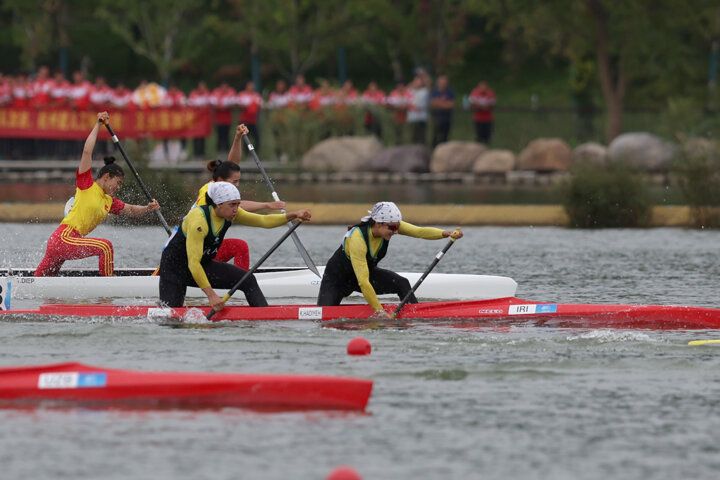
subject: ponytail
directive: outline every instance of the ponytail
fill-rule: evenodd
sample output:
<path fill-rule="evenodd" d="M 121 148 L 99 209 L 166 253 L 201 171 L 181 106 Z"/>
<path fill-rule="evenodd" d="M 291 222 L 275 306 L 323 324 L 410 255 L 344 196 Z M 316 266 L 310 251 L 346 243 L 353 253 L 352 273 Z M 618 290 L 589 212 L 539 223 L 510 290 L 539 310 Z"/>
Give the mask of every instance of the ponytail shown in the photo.
<path fill-rule="evenodd" d="M 223 180 L 230 178 L 232 172 L 240 172 L 240 167 L 235 163 L 228 161 L 223 162 L 223 161 L 218 159 L 216 160 L 211 160 L 207 162 L 206 167 L 213 175 L 212 177 L 214 181 Z"/>
<path fill-rule="evenodd" d="M 121 167 L 115 163 L 115 157 L 111 156 L 107 156 L 103 158 L 105 164 L 99 171 L 96 178 L 98 179 L 102 178 L 106 174 L 108 174 L 110 178 L 119 177 L 125 177 L 125 173 Z"/>

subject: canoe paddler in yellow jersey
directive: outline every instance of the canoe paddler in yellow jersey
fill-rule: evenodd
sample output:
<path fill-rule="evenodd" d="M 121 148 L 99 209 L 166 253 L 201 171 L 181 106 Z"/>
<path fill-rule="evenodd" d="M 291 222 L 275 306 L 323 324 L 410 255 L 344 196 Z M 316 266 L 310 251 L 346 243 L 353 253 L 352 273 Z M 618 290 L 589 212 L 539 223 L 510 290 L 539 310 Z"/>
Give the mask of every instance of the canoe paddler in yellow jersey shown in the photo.
<path fill-rule="evenodd" d="M 460 226 L 453 230 L 446 230 L 430 227 L 419 227 L 403 221 L 399 208 L 392 202 L 378 202 L 369 213 L 371 214 L 362 218 L 359 224 L 349 228 L 341 245 L 327 263 L 321 283 L 317 306 L 330 306 L 339 305 L 343 298 L 354 292 L 361 292 L 370 306 L 375 310 L 374 318 L 392 318 L 390 313 L 384 311 L 377 294 L 397 294 L 402 301 L 411 290 L 411 285 L 406 278 L 394 272 L 376 266 L 386 255 L 391 237 L 396 234 L 431 240 L 435 240 L 450 237 L 460 239 L 463 235 Z M 407 303 L 418 303 L 414 293 Z"/>
<path fill-rule="evenodd" d="M 239 187 L 241 172 L 239 165 L 242 155 L 242 136 L 248 135 L 248 129 L 243 123 L 236 128 L 236 133 L 227 161 L 213 160 L 207 162 L 207 168 L 212 174 L 212 180 L 200 188 L 197 199 L 193 207 L 206 205 L 206 195 L 209 185 L 214 182 L 221 181 L 227 182 Z M 226 262 L 234 258 L 234 264 L 239 267 L 248 270 L 250 261 L 248 244 L 244 240 L 235 238 L 228 238 L 223 241 L 215 258 L 215 261 Z M 274 202 L 260 202 L 241 200 L 240 208 L 251 213 L 266 209 L 275 210 L 284 210 L 286 206 L 285 202 L 280 201 Z"/>
<path fill-rule="evenodd" d="M 65 261 L 85 258 L 95 256 L 99 256 L 99 271 L 101 276 L 112 276 L 114 272 L 113 247 L 111 242 L 105 239 L 87 237 L 102 221 L 110 213 L 118 215 L 140 216 L 160 209 L 156 199 L 144 206 L 127 204 L 112 196 L 119 190 L 124 180 L 124 172 L 120 166 L 114 163 L 114 157 L 107 157 L 95 180 L 92 177 L 92 155 L 100 126 L 110 121 L 107 112 L 97 113 L 97 120 L 85 143 L 79 166 L 76 172 L 76 189 L 74 202 L 59 226 L 50 237 L 47 243 L 46 254 L 35 272 L 35 276 L 56 276 Z"/>
<path fill-rule="evenodd" d="M 261 215 L 248 212 L 240 208 L 241 196 L 236 186 L 226 182 L 213 182 L 208 187 L 206 197 L 207 204 L 193 209 L 184 218 L 181 228 L 173 234 L 162 254 L 159 272 L 160 279 L 159 288 L 160 300 L 169 307 L 183 307 L 187 286 L 200 287 L 207 296 L 210 304 L 216 312 L 222 310 L 224 303 L 216 293 L 213 288 L 231 289 L 248 271 L 237 266 L 215 260 L 216 255 L 230 226 L 234 223 L 265 228 L 274 228 L 296 219 L 309 221 L 311 217 L 310 211 L 306 209 L 280 214 Z M 243 291 L 250 306 L 267 306 L 267 302 L 253 274 L 238 288 Z"/>

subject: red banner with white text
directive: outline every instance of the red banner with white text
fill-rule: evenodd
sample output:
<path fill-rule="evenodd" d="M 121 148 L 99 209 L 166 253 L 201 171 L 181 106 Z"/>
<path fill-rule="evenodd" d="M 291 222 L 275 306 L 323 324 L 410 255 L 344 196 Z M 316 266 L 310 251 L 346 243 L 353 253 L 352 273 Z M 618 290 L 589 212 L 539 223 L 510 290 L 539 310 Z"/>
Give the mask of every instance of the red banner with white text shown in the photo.
<path fill-rule="evenodd" d="M 158 108 L 138 110 L 107 111 L 110 115 L 110 124 L 119 139 L 128 138 L 139 139 L 143 138 L 160 139 L 193 138 L 210 136 L 212 128 L 212 117 L 210 109 L 202 108 L 180 107 L 182 108 Z M 20 108 L 4 107 L 0 109 L 0 138 L 25 138 L 71 140 L 84 140 L 92 129 L 97 117 L 95 112 L 74 110 L 65 108 L 48 109 Z M 109 140 L 107 130 L 103 128 L 100 132 L 100 139 Z"/>

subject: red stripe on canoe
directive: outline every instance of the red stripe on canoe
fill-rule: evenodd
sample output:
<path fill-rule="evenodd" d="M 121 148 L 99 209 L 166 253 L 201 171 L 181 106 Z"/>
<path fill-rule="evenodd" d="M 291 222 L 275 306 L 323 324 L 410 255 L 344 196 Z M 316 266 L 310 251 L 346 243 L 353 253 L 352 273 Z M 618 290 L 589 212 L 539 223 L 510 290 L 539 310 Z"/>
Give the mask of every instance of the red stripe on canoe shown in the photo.
<path fill-rule="evenodd" d="M 564 304 L 535 302 L 511 297 L 498 299 L 471 301 L 427 302 L 406 305 L 398 315 L 398 320 L 475 320 L 478 326 L 502 323 L 543 325 L 560 328 L 676 329 L 711 329 L 720 328 L 720 309 L 688 306 L 646 305 Z M 334 307 L 319 307 L 312 305 L 284 305 L 264 307 L 228 306 L 213 317 L 213 321 L 303 320 L 337 321 L 342 320 L 367 320 L 374 311 L 366 304 L 348 304 Z M 78 305 L 42 305 L 36 309 L 7 311 L 3 314 L 82 317 L 198 318 L 187 314 L 190 308 L 176 308 L 171 311 L 150 306 Z M 195 307 L 203 316 L 208 313 L 210 307 Z M 389 304 L 384 307 L 389 312 L 394 311 L 395 305 Z"/>
<path fill-rule="evenodd" d="M 371 380 L 342 377 L 303 375 L 161 372 L 147 372 L 106 368 L 74 363 L 61 363 L 48 365 L 0 368 L 0 406 L 59 405 L 115 406 L 139 408 L 209 408 L 236 407 L 264 411 L 310 410 L 352 410 L 363 411 L 366 407 L 374 384 Z"/>

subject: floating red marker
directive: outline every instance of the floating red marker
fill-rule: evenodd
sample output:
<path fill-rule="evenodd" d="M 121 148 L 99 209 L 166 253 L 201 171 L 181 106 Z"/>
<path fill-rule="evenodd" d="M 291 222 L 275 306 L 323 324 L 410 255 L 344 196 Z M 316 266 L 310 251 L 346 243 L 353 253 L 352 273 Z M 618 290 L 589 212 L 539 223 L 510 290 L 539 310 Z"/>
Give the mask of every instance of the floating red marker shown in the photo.
<path fill-rule="evenodd" d="M 369 355 L 372 349 L 371 344 L 365 339 L 361 337 L 358 337 L 351 339 L 347 346 L 347 353 L 350 355 Z"/>
<path fill-rule="evenodd" d="M 331 471 L 326 478 L 326 480 L 362 480 L 362 478 L 356 470 L 351 467 L 347 466 L 338 466 Z"/>

